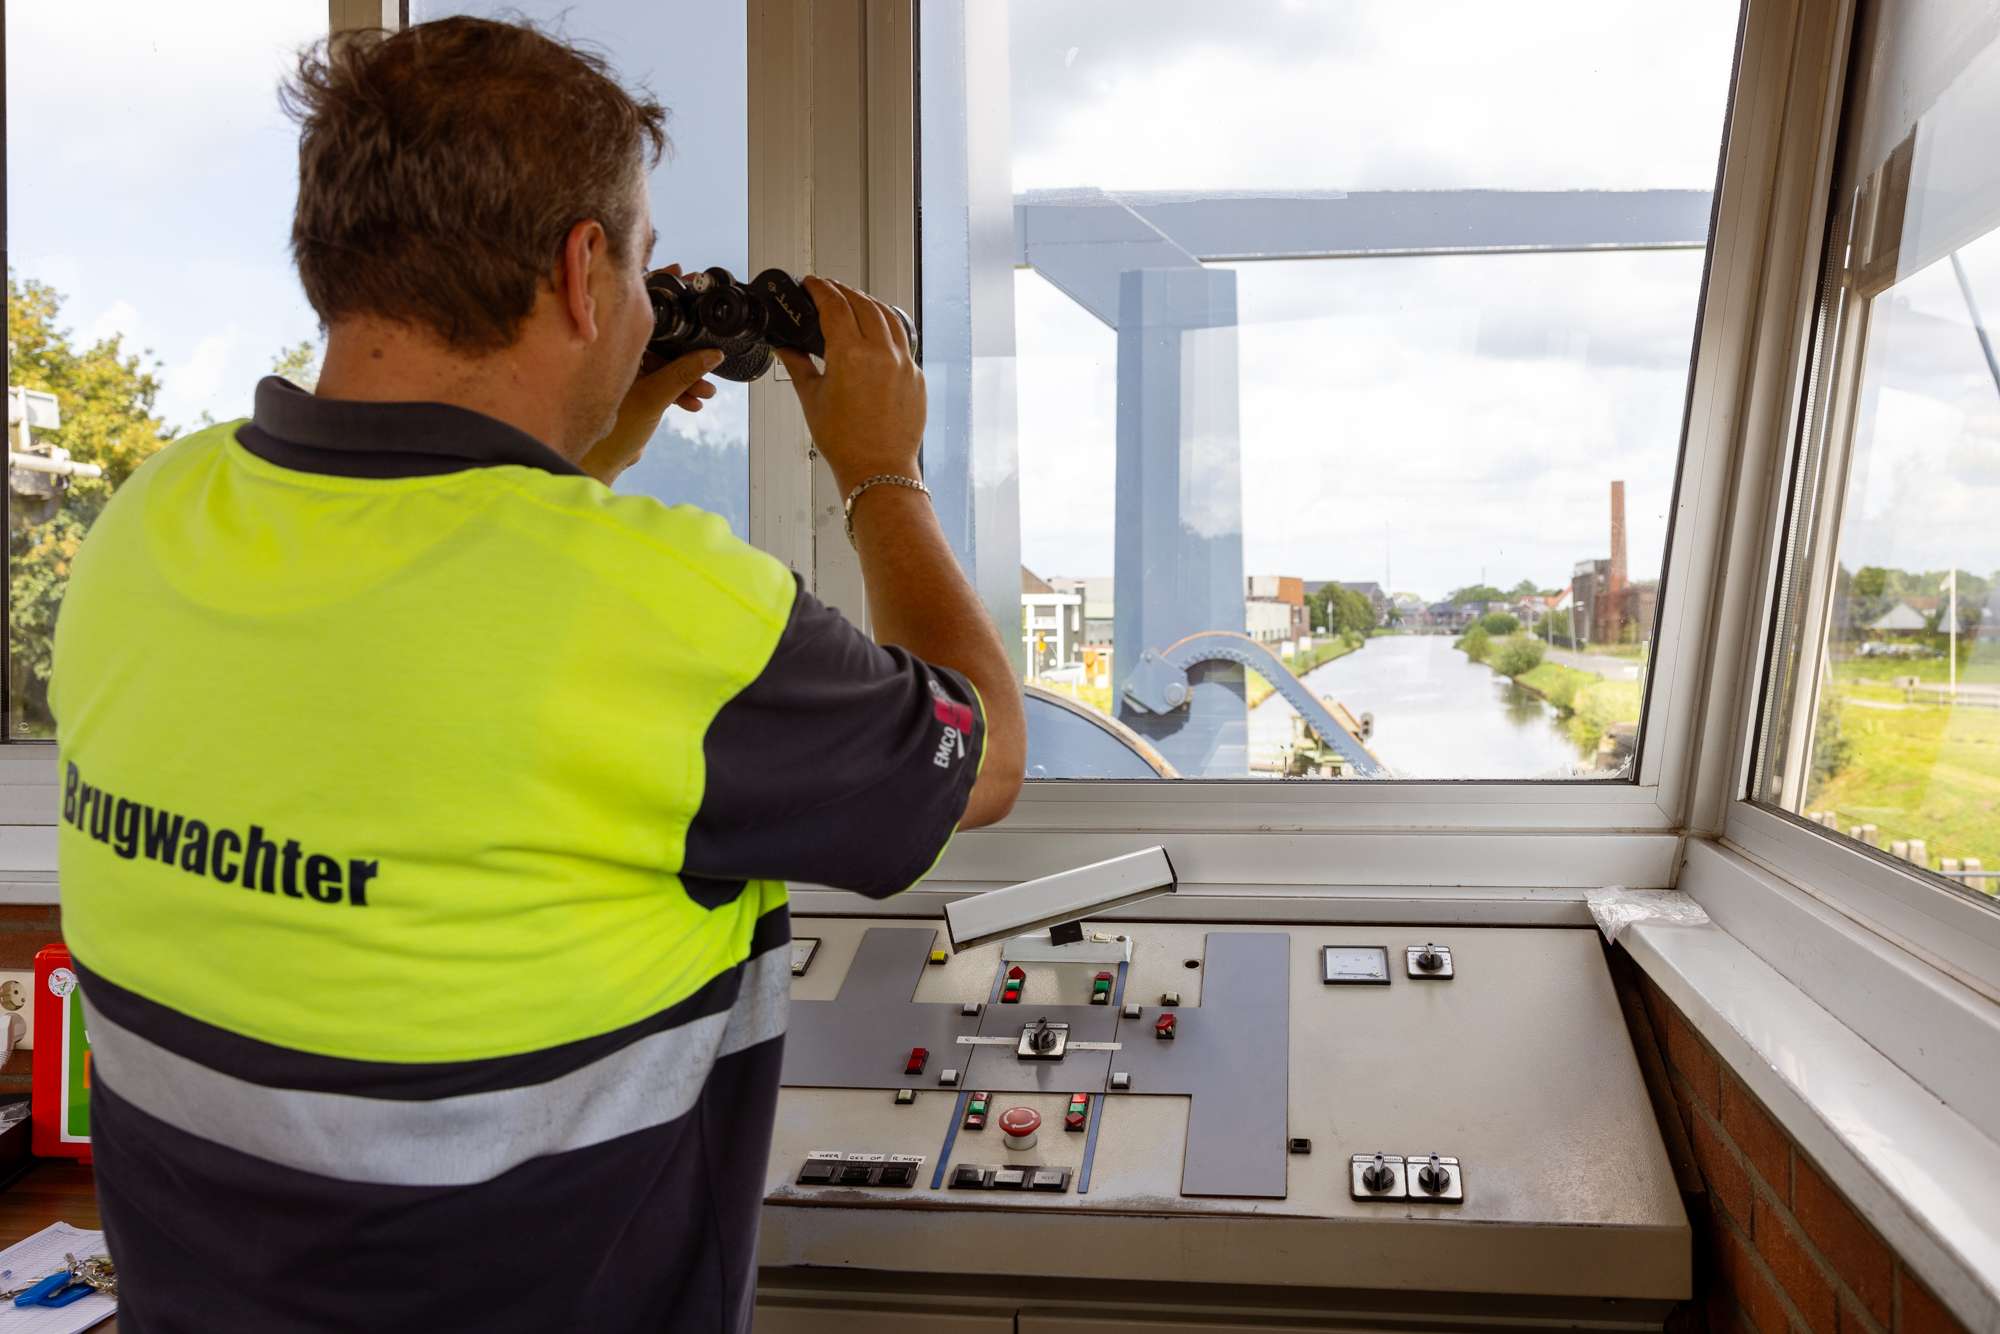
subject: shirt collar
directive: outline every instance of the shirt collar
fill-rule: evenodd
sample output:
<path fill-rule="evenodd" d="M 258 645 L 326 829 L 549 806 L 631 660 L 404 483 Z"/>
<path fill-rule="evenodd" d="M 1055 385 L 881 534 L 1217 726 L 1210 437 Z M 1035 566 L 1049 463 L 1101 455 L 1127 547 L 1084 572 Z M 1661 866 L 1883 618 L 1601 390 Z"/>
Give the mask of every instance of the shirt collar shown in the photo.
<path fill-rule="evenodd" d="M 238 437 L 252 452 L 289 468 L 363 476 L 403 476 L 452 472 L 474 466 L 519 465 L 561 475 L 585 475 L 577 465 L 518 428 L 469 409 L 436 402 L 375 402 L 319 397 L 276 375 L 266 377 L 256 386 L 253 417 Z"/>

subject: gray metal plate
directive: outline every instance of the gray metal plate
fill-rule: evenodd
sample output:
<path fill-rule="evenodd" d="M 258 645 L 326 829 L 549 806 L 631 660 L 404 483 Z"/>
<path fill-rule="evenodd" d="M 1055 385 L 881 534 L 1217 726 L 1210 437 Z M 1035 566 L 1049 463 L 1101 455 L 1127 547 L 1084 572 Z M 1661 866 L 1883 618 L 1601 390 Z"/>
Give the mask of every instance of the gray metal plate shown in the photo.
<path fill-rule="evenodd" d="M 960 1014 L 961 1002 L 917 1002 L 913 997 L 939 933 L 930 928 L 875 927 L 867 930 L 844 977 L 838 997 L 831 1001 L 792 1000 L 781 1082 L 796 1087 L 885 1089 L 935 1087 L 939 1070 L 950 1067 L 966 1070 L 968 1049 L 957 1044 L 958 1035 L 974 1033 L 981 1019 Z M 930 1056 L 923 1075 L 905 1074 L 905 1062 L 912 1047 L 926 1047 Z"/>
<path fill-rule="evenodd" d="M 1192 1096 L 1181 1188 L 1185 1195 L 1284 1198 L 1287 1193 L 1287 1133 L 1291 937 L 1284 933 L 1208 933 L 1205 938 L 1200 1005 L 1167 1010 L 1146 1005 L 1137 1020 L 1120 1020 L 1112 1068 L 1132 1074 L 1130 1095 L 1171 1094 Z M 1177 1036 L 1170 1041 L 1156 1038 L 1153 1024 L 1162 1012 L 1177 1017 Z"/>
<path fill-rule="evenodd" d="M 1101 1092 L 1106 1088 L 1112 1052 L 1070 1050 L 1060 1061 L 1022 1060 L 1013 1046 L 980 1046 L 966 1049 L 973 1052 L 964 1084 L 972 1089 L 1000 1092 Z M 1023 1026 L 1042 1018 L 1070 1024 L 1069 1041 L 1112 1042 L 1117 1024 L 1118 1010 L 1108 1006 L 1057 1006 L 995 1003 L 987 1006 L 980 1020 L 982 1036 L 1017 1038 Z"/>

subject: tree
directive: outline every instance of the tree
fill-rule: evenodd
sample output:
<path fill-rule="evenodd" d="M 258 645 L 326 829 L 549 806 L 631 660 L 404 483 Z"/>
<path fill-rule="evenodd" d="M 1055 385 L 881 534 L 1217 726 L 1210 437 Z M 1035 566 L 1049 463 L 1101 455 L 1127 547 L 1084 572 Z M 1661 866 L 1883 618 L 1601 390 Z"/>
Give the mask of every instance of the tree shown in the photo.
<path fill-rule="evenodd" d="M 1511 678 L 1518 678 L 1540 665 L 1546 649 L 1541 641 L 1524 635 L 1510 635 L 1493 646 L 1489 661 L 1494 670 Z"/>
<path fill-rule="evenodd" d="M 315 389 L 324 349 L 320 341 L 308 339 L 281 350 L 273 360 L 272 374 L 279 376 L 308 391 Z"/>
<path fill-rule="evenodd" d="M 1518 618 L 1506 612 L 1494 612 L 1481 617 L 1479 624 L 1493 637 L 1501 637 L 1513 634 L 1521 626 Z"/>
<path fill-rule="evenodd" d="M 1482 626 L 1475 624 L 1455 644 L 1474 662 L 1485 662 L 1491 650 L 1491 637 Z"/>
<path fill-rule="evenodd" d="M 48 736 L 54 731 L 47 703 L 54 630 L 70 566 L 87 530 L 114 491 L 145 459 L 168 443 L 173 433 L 153 410 L 161 384 L 138 354 L 127 354 L 118 335 L 77 351 L 70 331 L 58 326 L 63 297 L 47 285 L 8 274 L 8 330 L 11 384 L 57 395 L 63 426 L 36 436 L 66 448 L 75 461 L 98 464 L 105 474 L 99 479 L 73 478 L 56 514 L 43 522 L 9 524 L 10 729 L 15 736 Z"/>
<path fill-rule="evenodd" d="M 1486 584 L 1480 583 L 1455 590 L 1447 596 L 1447 601 L 1460 604 L 1471 603 L 1504 602 L 1509 600 L 1509 595 L 1501 589 Z"/>
<path fill-rule="evenodd" d="M 1309 597 L 1310 615 L 1313 623 L 1331 634 L 1350 634 L 1365 636 L 1377 623 L 1374 605 L 1365 595 L 1335 583 L 1329 583 Z"/>
<path fill-rule="evenodd" d="M 1516 584 L 1510 592 L 1510 596 L 1517 598 L 1537 595 L 1540 591 L 1533 580 L 1525 578 Z"/>

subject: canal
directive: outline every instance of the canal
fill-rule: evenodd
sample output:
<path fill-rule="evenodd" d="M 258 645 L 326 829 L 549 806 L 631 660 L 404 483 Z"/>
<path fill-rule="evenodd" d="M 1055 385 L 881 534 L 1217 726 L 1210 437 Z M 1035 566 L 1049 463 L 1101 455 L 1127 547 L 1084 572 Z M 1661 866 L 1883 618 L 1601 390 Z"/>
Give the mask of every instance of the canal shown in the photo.
<path fill-rule="evenodd" d="M 1401 779 L 1512 779 L 1578 777 L 1589 772 L 1589 758 L 1570 737 L 1552 705 L 1462 654 L 1447 636 L 1399 635 L 1374 638 L 1361 649 L 1309 672 L 1302 680 L 1316 695 L 1331 697 L 1355 715 L 1373 713 L 1375 729 L 1369 747 Z M 1249 738 L 1253 769 L 1274 762 L 1278 749 L 1290 742 L 1294 709 L 1275 693 L 1250 713 Z"/>

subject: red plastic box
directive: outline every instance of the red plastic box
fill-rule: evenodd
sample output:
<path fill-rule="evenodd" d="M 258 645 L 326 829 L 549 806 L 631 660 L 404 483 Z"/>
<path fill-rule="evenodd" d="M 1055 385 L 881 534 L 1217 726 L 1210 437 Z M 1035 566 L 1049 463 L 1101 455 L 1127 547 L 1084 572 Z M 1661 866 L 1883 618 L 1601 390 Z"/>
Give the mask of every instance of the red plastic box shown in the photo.
<path fill-rule="evenodd" d="M 68 949 L 60 943 L 43 947 L 35 957 L 35 986 L 31 1152 L 40 1157 L 69 1157 L 90 1162 L 89 1095 L 92 1081 L 91 1060 L 77 980 Z"/>

